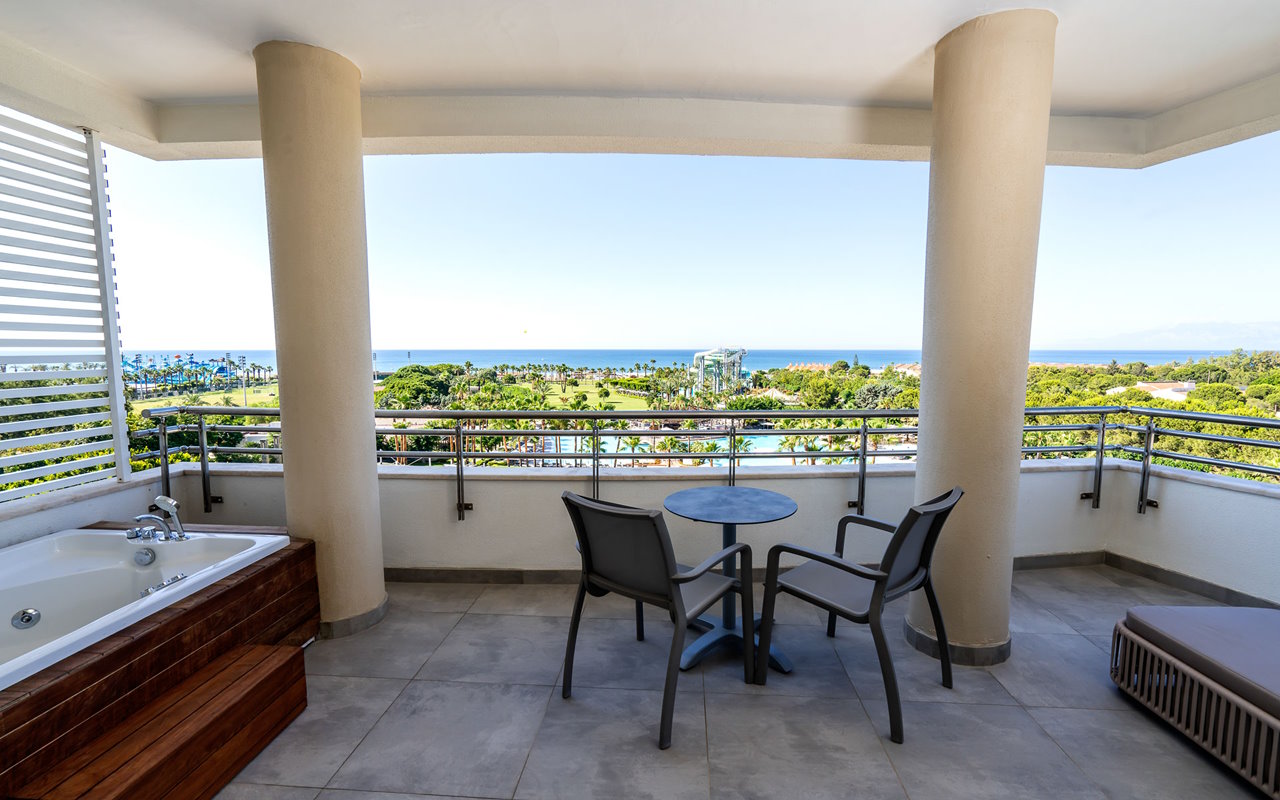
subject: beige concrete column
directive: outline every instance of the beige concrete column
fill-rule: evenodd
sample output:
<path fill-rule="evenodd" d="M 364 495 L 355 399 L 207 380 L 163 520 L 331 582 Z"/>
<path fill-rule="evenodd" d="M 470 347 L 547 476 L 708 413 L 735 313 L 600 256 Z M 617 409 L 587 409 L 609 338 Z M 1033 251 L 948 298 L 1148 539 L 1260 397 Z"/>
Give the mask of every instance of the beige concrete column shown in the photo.
<path fill-rule="evenodd" d="M 377 622 L 385 610 L 380 509 L 375 457 L 369 293 L 365 217 L 359 69 L 337 53 L 299 43 L 270 41 L 255 48 L 264 169 L 283 436 L 287 523 L 292 535 L 313 539 L 317 546 L 323 635 L 341 636 Z"/>
<path fill-rule="evenodd" d="M 934 560 L 935 582 L 948 635 L 960 663 L 993 663 L 1008 658 L 1012 547 L 1019 478 L 1021 436 L 1052 80 L 1056 18 L 1051 12 L 1027 9 L 993 14 L 966 22 L 939 41 L 935 49 L 932 147 L 927 241 L 917 501 L 929 499 L 959 484 L 967 491 L 943 532 Z M 937 653 L 929 611 L 921 592 L 911 602 L 906 634 L 918 648 Z"/>

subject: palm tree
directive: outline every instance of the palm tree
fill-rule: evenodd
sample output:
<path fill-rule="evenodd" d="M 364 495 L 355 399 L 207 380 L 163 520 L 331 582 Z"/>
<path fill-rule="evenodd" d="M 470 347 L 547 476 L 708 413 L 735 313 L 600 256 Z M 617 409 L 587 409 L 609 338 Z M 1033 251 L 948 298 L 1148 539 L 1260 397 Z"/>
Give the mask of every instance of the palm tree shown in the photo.
<path fill-rule="evenodd" d="M 781 438 L 778 444 L 778 449 L 787 451 L 793 453 L 791 461 L 793 466 L 797 464 L 797 460 L 794 455 L 795 450 L 799 443 L 798 436 L 789 435 Z"/>
<path fill-rule="evenodd" d="M 454 379 L 451 385 L 451 393 L 457 396 L 460 401 L 465 398 L 469 392 L 470 382 L 464 375 Z"/>
<path fill-rule="evenodd" d="M 624 437 L 621 442 L 622 446 L 630 450 L 633 454 L 639 452 L 644 452 L 648 450 L 648 445 L 643 442 L 640 436 L 633 436 Z M 631 459 L 631 466 L 636 466 L 638 461 Z"/>
<path fill-rule="evenodd" d="M 817 435 L 800 436 L 800 440 L 804 451 L 808 453 L 814 453 L 823 451 L 824 447 L 818 440 Z M 815 465 L 817 461 L 816 457 L 809 457 L 807 462 L 811 465 Z"/>
<path fill-rule="evenodd" d="M 851 435 L 828 435 L 827 440 L 829 449 L 836 452 L 848 450 L 851 445 L 852 439 Z M 824 460 L 825 463 L 836 464 L 843 464 L 847 459 L 847 457 L 841 456 L 829 458 Z"/>
<path fill-rule="evenodd" d="M 658 446 L 659 450 L 668 453 L 678 452 L 679 448 L 682 443 L 679 438 L 672 436 L 666 436 L 658 442 Z M 667 461 L 667 467 L 673 466 L 672 461 L 672 457 L 668 456 Z"/>

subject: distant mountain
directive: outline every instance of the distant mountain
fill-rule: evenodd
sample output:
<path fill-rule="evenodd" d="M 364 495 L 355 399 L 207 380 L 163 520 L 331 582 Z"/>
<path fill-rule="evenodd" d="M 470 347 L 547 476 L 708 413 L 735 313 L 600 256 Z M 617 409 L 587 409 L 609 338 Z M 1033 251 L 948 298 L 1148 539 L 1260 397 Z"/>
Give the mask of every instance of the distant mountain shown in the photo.
<path fill-rule="evenodd" d="M 1069 345 L 1057 345 L 1081 349 L 1133 349 L 1178 350 L 1184 349 L 1228 351 L 1237 348 L 1248 350 L 1280 350 L 1280 321 L 1252 322 L 1230 322 L 1221 321 L 1180 323 L 1169 327 L 1109 335 L 1090 339 L 1075 340 Z"/>

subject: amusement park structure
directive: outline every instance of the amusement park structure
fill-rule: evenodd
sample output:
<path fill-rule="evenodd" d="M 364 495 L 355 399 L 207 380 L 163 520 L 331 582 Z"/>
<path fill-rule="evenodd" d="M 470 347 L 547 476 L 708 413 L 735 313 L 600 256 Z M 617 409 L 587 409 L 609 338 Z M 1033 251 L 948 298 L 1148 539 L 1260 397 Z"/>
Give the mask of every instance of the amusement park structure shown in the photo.
<path fill-rule="evenodd" d="M 194 353 L 154 356 L 134 355 L 132 359 L 122 356 L 122 371 L 125 382 L 135 390 L 143 393 L 173 391 L 203 391 L 227 388 L 242 382 L 250 383 L 270 379 L 273 371 L 270 367 L 248 362 L 245 356 L 234 357 L 228 352 L 222 357 L 213 357 L 201 360 Z"/>
<path fill-rule="evenodd" d="M 730 391 L 737 388 L 742 381 L 743 359 L 748 352 L 742 348 L 719 348 L 695 353 L 693 369 L 696 373 L 696 385 L 701 388 L 710 385 L 711 390 L 715 392 Z"/>

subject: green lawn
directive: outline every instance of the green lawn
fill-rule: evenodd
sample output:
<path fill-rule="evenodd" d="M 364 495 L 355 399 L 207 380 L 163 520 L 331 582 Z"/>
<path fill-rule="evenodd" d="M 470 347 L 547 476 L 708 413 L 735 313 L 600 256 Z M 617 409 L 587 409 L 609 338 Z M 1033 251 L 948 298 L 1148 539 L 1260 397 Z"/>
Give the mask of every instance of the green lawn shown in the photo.
<path fill-rule="evenodd" d="M 560 408 L 572 401 L 574 395 L 579 392 L 586 392 L 588 405 L 595 406 L 601 399 L 598 392 L 599 382 L 591 380 L 583 380 L 578 387 L 568 386 L 566 392 L 560 392 L 560 383 L 552 383 L 547 396 L 548 405 L 554 409 Z M 605 398 L 605 402 L 614 404 L 616 410 L 649 410 L 643 397 L 625 395 L 616 390 L 611 388 L 609 397 Z M 532 385 L 528 383 L 518 384 L 532 390 Z"/>
<path fill-rule="evenodd" d="M 272 406 L 278 406 L 278 382 L 259 386 L 247 387 L 248 406 L 260 403 L 268 403 Z M 201 405 L 222 405 L 224 395 L 230 395 L 234 406 L 244 405 L 246 392 L 236 385 L 236 388 L 202 393 Z M 132 401 L 132 407 L 137 410 L 182 404 L 187 394 L 180 394 L 171 396 Z"/>
<path fill-rule="evenodd" d="M 595 406 L 600 400 L 597 381 L 585 380 L 577 387 L 569 386 L 566 393 L 562 394 L 558 383 L 552 384 L 547 396 L 547 402 L 551 408 L 560 408 L 570 402 L 576 392 L 586 392 L 589 405 Z M 265 402 L 278 407 L 278 382 L 261 386 L 249 387 L 247 391 L 248 406 Z M 239 386 L 229 390 L 221 390 L 202 393 L 201 405 L 222 405 L 224 395 L 230 395 L 234 406 L 244 405 L 245 395 Z M 609 397 L 604 401 L 614 404 L 617 410 L 648 410 L 644 398 L 624 395 L 611 388 Z M 181 394 L 171 396 L 132 401 L 132 407 L 137 410 L 182 404 L 186 395 Z M 532 390 L 531 384 L 525 383 L 521 385 Z"/>

